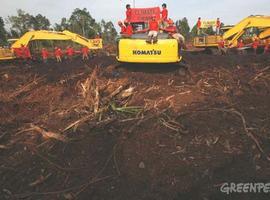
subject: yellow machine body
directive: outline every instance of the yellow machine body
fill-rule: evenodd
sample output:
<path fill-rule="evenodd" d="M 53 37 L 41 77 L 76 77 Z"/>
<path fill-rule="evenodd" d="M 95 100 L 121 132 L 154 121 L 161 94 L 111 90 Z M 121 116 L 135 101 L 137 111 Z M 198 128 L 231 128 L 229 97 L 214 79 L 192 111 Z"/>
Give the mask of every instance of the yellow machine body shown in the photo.
<path fill-rule="evenodd" d="M 222 37 L 218 35 L 208 35 L 210 36 L 195 37 L 193 41 L 193 46 L 197 47 L 198 48 L 214 47 L 218 47 L 218 43 L 221 39 Z"/>
<path fill-rule="evenodd" d="M 101 49 L 103 48 L 102 39 L 88 39 L 79 35 L 66 30 L 62 32 L 49 31 L 43 30 L 39 30 L 41 31 L 30 31 L 26 33 L 21 37 L 18 40 L 17 38 L 13 44 L 12 44 L 10 49 L 8 49 L 4 48 L 0 49 L 0 60 L 5 60 L 14 59 L 15 57 L 13 54 L 13 49 L 20 48 L 22 44 L 23 45 L 26 46 L 28 45 L 30 41 L 39 40 L 57 40 L 72 41 L 81 45 L 84 46 L 88 47 L 90 49 Z"/>
<path fill-rule="evenodd" d="M 269 41 L 270 37 L 270 28 L 269 28 L 265 30 L 259 35 L 260 40 L 261 39 L 268 39 Z"/>
<path fill-rule="evenodd" d="M 121 38 L 118 43 L 118 52 L 117 59 L 119 62 L 134 63 L 176 63 L 181 61 L 181 57 L 179 54 L 178 47 L 178 43 L 176 39 L 159 39 L 157 43 L 155 44 L 147 44 L 145 40 L 143 39 L 135 39 Z"/>
<path fill-rule="evenodd" d="M 13 52 L 12 53 L 11 49 L 4 48 L 0 48 L 0 61 L 3 60 L 10 60 L 15 58 Z"/>

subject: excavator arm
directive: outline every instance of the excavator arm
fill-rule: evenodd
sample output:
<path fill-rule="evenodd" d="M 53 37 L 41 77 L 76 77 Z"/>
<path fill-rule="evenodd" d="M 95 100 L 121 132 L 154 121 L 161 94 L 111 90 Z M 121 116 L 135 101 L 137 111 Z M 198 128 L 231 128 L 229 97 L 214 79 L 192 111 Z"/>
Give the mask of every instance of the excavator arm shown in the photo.
<path fill-rule="evenodd" d="M 90 49 L 101 49 L 102 47 L 102 39 L 88 39 L 81 36 L 77 34 L 67 31 L 66 30 L 62 32 L 48 31 L 40 30 L 42 31 L 31 31 L 26 33 L 14 43 L 11 47 L 11 49 L 20 48 L 22 44 L 23 45 L 26 46 L 28 45 L 30 41 L 37 40 L 63 40 L 67 41 L 69 40 L 79 44 L 87 47 Z"/>
<path fill-rule="evenodd" d="M 72 41 L 81 45 L 86 46 L 90 49 L 101 49 L 102 47 L 102 39 L 88 39 L 79 35 L 66 30 L 62 32 L 62 33 L 71 38 Z"/>
<path fill-rule="evenodd" d="M 270 17 L 268 16 L 264 16 L 258 15 L 260 16 L 251 16 L 244 19 L 237 24 L 232 28 L 225 32 L 222 39 L 229 40 L 229 46 L 231 47 L 235 47 L 237 44 L 237 40 L 244 34 L 246 29 L 253 27 L 256 27 L 260 29 L 270 27 Z"/>

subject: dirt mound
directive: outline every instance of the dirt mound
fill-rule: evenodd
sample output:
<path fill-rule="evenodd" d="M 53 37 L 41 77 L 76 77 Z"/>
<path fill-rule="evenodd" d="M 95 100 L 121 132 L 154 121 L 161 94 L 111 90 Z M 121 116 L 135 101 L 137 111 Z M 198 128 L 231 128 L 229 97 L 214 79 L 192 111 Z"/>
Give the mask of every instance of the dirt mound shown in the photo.
<path fill-rule="evenodd" d="M 0 71 L 0 153 L 1 199 L 148 199 L 162 200 L 167 199 L 267 199 L 268 195 L 258 194 L 234 194 L 229 196 L 220 192 L 220 186 L 226 182 L 244 183 L 255 182 L 268 182 L 270 177 L 269 169 L 270 93 L 270 58 L 265 56 L 238 56 L 234 55 L 224 56 L 196 55 L 188 54 L 184 56 L 190 65 L 189 75 L 179 75 L 177 65 L 117 65 L 113 57 L 99 56 L 86 63 L 76 60 L 68 63 L 56 64 L 52 62 L 45 64 L 24 64 L 14 63 L 2 64 Z"/>

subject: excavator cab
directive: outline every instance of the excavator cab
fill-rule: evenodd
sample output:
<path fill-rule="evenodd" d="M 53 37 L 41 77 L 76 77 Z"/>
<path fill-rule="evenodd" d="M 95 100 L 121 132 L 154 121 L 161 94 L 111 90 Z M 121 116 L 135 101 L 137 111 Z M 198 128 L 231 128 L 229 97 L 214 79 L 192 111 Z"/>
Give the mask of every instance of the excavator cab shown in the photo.
<path fill-rule="evenodd" d="M 127 38 L 123 37 L 119 38 L 117 42 L 117 54 L 116 58 L 119 62 L 128 63 L 176 63 L 180 62 L 182 58 L 179 52 L 179 48 L 178 41 L 172 38 L 166 33 L 160 31 L 158 35 L 158 39 L 157 43 L 153 44 L 149 44 L 146 42 L 147 38 L 147 33 L 135 33 L 130 37 Z M 138 31 L 139 29 L 143 29 L 147 27 L 149 21 L 154 14 L 159 21 L 160 17 L 160 7 L 155 7 L 153 8 L 133 8 L 131 13 L 131 25 L 133 26 L 133 30 Z"/>

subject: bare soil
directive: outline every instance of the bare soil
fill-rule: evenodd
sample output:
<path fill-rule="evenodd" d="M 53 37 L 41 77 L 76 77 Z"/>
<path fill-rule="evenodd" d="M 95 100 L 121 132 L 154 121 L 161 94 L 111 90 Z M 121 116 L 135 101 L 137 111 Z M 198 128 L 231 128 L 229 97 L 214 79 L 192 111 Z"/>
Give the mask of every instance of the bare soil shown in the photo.
<path fill-rule="evenodd" d="M 113 57 L 98 56 L 86 63 L 79 60 L 57 64 L 51 61 L 47 64 L 14 62 L 0 63 L 0 199 L 43 199 L 140 200 L 171 200 L 186 199 L 190 200 L 245 199 L 269 199 L 269 194 L 225 194 L 220 191 L 221 184 L 230 183 L 270 182 L 270 56 L 237 55 L 217 56 L 201 54 L 194 55 L 187 53 L 183 56 L 189 65 L 189 70 L 179 70 L 179 65 L 130 65 L 118 64 Z"/>

